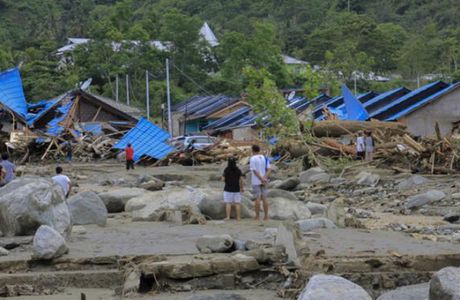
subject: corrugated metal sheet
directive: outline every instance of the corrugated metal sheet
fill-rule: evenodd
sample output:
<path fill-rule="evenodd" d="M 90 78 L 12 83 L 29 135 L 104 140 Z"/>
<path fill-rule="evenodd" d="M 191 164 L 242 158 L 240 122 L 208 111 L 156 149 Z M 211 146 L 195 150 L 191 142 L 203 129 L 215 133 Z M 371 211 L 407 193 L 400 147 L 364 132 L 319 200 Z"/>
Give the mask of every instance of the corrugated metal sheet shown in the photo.
<path fill-rule="evenodd" d="M 251 112 L 251 108 L 247 107 L 242 107 L 231 113 L 211 123 L 202 129 L 205 129 L 203 130 L 217 129 L 221 127 L 227 126 L 232 123 L 239 120 L 250 113 Z"/>
<path fill-rule="evenodd" d="M 426 85 L 409 93 L 404 96 L 393 101 L 387 105 L 370 114 L 370 118 L 375 118 L 380 120 L 384 120 L 391 119 L 392 116 L 423 100 L 433 95 L 449 86 L 450 85 L 442 81 L 438 81 Z"/>
<path fill-rule="evenodd" d="M 0 73 L 0 103 L 12 111 L 21 118 L 25 119 L 27 115 L 27 105 L 26 100 L 24 95 L 22 82 L 18 68 L 14 68 Z"/>
<path fill-rule="evenodd" d="M 393 101 L 411 92 L 412 91 L 404 87 L 400 87 L 386 92 L 379 95 L 366 102 L 365 105 L 366 110 L 371 114 L 377 110 L 387 105 Z"/>
<path fill-rule="evenodd" d="M 152 158 L 159 159 L 166 157 L 169 153 L 173 151 L 174 148 L 164 142 L 171 136 L 167 132 L 158 127 L 143 117 L 137 124 L 137 125 L 124 135 L 114 147 L 116 149 L 125 149 L 130 142 L 134 150 L 134 160 L 139 161 L 144 155 Z"/>
<path fill-rule="evenodd" d="M 218 111 L 239 101 L 240 99 L 223 95 L 215 95 L 213 96 L 195 96 L 187 100 L 180 103 L 173 107 L 173 111 L 176 113 L 181 113 L 186 114 L 189 119 L 206 116 Z"/>

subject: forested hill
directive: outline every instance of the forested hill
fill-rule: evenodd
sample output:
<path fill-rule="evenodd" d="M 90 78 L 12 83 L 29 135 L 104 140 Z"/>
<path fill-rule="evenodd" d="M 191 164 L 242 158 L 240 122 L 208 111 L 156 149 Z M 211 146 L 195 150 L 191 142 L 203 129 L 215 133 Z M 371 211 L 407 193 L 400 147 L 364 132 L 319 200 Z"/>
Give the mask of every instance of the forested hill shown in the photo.
<path fill-rule="evenodd" d="M 0 0 L 0 70 L 20 64 L 27 96 L 31 99 L 49 98 L 73 87 L 76 82 L 92 77 L 97 92 L 113 96 L 115 75 L 130 74 L 132 83 L 134 101 L 142 101 L 145 70 L 150 70 L 152 77 L 151 82 L 155 106 L 153 112 L 158 113 L 159 104 L 164 98 L 164 58 L 172 58 L 173 94 L 176 101 L 194 93 L 240 93 L 245 88 L 244 67 L 264 68 L 279 88 L 306 84 L 303 75 L 293 74 L 283 65 L 279 54 L 287 54 L 320 66 L 338 81 L 351 82 L 353 71 L 373 72 L 395 78 L 384 87 L 402 84 L 413 87 L 415 79 L 431 73 L 448 81 L 460 77 L 457 71 L 460 54 L 460 6 L 456 0 L 211 0 Z M 85 49 L 78 49 L 72 53 L 73 64 L 58 68 L 59 59 L 55 54 L 57 49 L 65 44 L 68 37 L 86 37 L 95 40 Z M 128 40 L 144 41 L 155 40 L 172 42 L 173 47 L 168 53 L 146 45 L 134 49 L 126 48 L 113 52 L 109 42 Z M 219 47 L 211 48 L 201 43 L 198 33 L 204 21 L 208 22 L 220 41 Z M 358 89 L 385 88 L 362 79 L 358 84 Z M 324 81 L 334 81 L 323 77 Z"/>

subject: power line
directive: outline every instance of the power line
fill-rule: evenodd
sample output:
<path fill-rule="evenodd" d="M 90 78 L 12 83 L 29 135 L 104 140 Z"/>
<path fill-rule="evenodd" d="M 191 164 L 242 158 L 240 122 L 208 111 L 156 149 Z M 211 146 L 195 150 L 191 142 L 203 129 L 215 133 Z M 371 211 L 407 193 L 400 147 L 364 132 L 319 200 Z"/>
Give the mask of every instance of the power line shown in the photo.
<path fill-rule="evenodd" d="M 206 94 L 206 95 L 211 96 L 212 94 L 203 87 L 200 85 L 184 72 L 173 63 L 171 64 L 184 76 L 189 80 L 196 86 Z"/>

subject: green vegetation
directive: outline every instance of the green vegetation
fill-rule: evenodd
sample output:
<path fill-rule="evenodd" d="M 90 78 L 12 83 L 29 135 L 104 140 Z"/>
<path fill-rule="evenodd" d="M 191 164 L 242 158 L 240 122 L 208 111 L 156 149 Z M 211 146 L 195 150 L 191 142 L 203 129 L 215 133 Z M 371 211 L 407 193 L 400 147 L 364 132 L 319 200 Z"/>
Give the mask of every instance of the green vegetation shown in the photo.
<path fill-rule="evenodd" d="M 89 77 L 93 78 L 93 91 L 114 98 L 116 75 L 120 76 L 120 98 L 124 99 L 124 75 L 130 74 L 132 104 L 143 106 L 145 94 L 145 69 L 151 73 L 152 114 L 157 117 L 165 100 L 165 58 L 171 59 L 172 96 L 174 103 L 196 93 L 225 93 L 237 95 L 246 90 L 256 104 L 273 89 L 306 86 L 308 97 L 314 96 L 316 88 L 328 86 L 333 92 L 341 81 L 353 85 L 355 70 L 397 78 L 385 84 L 359 79 L 357 83 L 359 90 L 375 89 L 379 91 L 400 85 L 414 87 L 425 80 L 424 75 L 431 74 L 448 81 L 460 78 L 459 62 L 460 53 L 460 7 L 456 0 L 284 0 L 212 0 L 13 0 L 0 0 L 0 68 L 5 69 L 17 65 L 21 66 L 27 99 L 36 100 L 56 96 Z M 57 49 L 65 44 L 68 37 L 89 37 L 95 41 L 70 53 L 72 64 L 63 65 L 55 54 Z M 313 75 L 311 67 L 300 73 L 294 73 L 282 63 L 281 53 L 296 57 L 321 67 L 321 73 Z M 200 39 L 199 30 L 204 21 L 208 22 L 220 41 L 220 46 L 212 48 Z M 150 45 L 149 40 L 169 41 L 170 52 L 161 51 Z M 113 51 L 112 42 L 121 42 L 121 50 Z M 127 41 L 138 40 L 137 48 Z"/>

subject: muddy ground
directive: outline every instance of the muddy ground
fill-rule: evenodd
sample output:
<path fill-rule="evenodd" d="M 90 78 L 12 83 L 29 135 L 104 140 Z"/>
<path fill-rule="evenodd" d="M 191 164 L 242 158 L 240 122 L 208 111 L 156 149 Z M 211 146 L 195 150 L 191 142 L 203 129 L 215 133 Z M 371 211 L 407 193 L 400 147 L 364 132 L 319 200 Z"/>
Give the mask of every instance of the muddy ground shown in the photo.
<path fill-rule="evenodd" d="M 315 198 L 318 203 L 327 204 L 339 197 L 343 197 L 348 207 L 365 210 L 365 217 L 357 217 L 351 213 L 353 220 L 346 228 L 318 229 L 303 237 L 313 258 L 304 267 L 306 272 L 320 272 L 325 270 L 342 274 L 372 286 L 373 274 L 381 271 L 380 277 L 389 276 L 384 288 L 390 289 L 407 284 L 421 283 L 427 278 L 424 274 L 459 261 L 460 244 L 453 243 L 450 234 L 457 229 L 456 225 L 443 221 L 443 214 L 460 207 L 460 203 L 451 196 L 459 190 L 456 176 L 427 176 L 429 183 L 410 191 L 397 191 L 395 185 L 397 180 L 405 178 L 410 174 L 396 174 L 390 170 L 365 169 L 370 172 L 380 174 L 381 180 L 377 187 L 353 187 L 329 185 L 314 185 L 305 191 L 304 202 Z M 105 265 L 110 266 L 114 257 L 199 255 L 195 242 L 200 236 L 207 234 L 229 234 L 237 239 L 271 243 L 273 238 L 265 234 L 267 228 L 277 228 L 283 221 L 272 220 L 265 222 L 245 219 L 240 222 L 212 220 L 203 225 L 184 225 L 167 222 L 132 222 L 129 213 L 109 214 L 108 224 L 104 227 L 90 225 L 80 226 L 72 235 L 68 243 L 70 250 L 68 254 L 59 259 L 55 266 L 25 266 L 31 257 L 31 244 L 22 238 L 9 238 L 13 243 L 16 239 L 20 246 L 12 249 L 9 255 L 0 257 L 0 268 L 4 273 L 0 277 L 5 282 L 14 283 L 14 276 L 25 282 L 25 277 L 41 276 L 62 270 L 81 272 L 90 272 L 86 267 L 76 267 L 77 262 L 83 264 L 100 259 L 91 270 L 97 269 L 101 273 L 99 285 L 95 283 L 79 288 L 74 287 L 59 291 L 54 291 L 54 295 L 24 296 L 15 299 L 79 299 L 80 293 L 85 293 L 88 299 L 121 299 L 116 294 L 117 288 L 110 286 L 110 273 L 112 266 L 105 269 L 100 261 L 107 260 Z M 122 164 L 112 163 L 64 165 L 65 171 L 76 185 L 74 192 L 90 191 L 100 192 L 109 191 L 135 179 L 144 174 L 154 175 L 172 185 L 222 188 L 222 183 L 217 180 L 223 169 L 223 165 L 209 165 L 193 167 L 174 166 L 157 168 L 141 166 L 127 173 Z M 197 294 L 205 296 L 228 294 L 237 294 L 250 299 L 277 299 L 277 290 L 255 288 L 246 290 L 224 290 L 168 292 L 150 292 L 143 295 L 130 295 L 134 299 L 188 299 Z M 402 208 L 407 196 L 433 188 L 444 190 L 448 199 L 435 207 L 426 207 L 418 211 L 408 212 Z M 21 168 L 22 175 L 51 176 L 55 165 L 40 166 L 35 165 Z M 273 177 L 283 179 L 295 175 L 299 167 L 284 167 Z M 374 265 L 377 259 L 377 269 L 362 268 L 363 272 L 358 271 L 361 265 Z M 352 179 L 361 169 L 348 172 L 343 177 Z M 398 277 L 393 273 L 414 273 L 414 276 Z M 68 279 L 69 284 L 75 286 L 76 276 Z M 422 261 L 428 261 L 426 268 L 419 266 Z M 383 288 L 379 285 L 374 295 L 378 295 Z M 410 264 L 401 269 L 400 264 Z M 8 239 L 2 238 L 3 244 Z M 409 263 L 400 261 L 407 259 Z"/>

